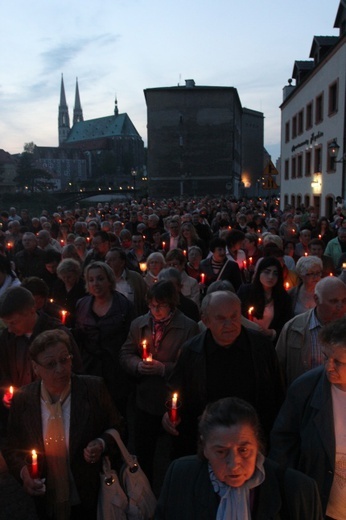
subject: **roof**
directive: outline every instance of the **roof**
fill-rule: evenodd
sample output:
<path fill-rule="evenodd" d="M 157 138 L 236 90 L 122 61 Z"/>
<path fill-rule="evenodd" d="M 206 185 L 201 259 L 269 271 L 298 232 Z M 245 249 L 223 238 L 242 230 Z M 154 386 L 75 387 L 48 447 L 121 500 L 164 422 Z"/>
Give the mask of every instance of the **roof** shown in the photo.
<path fill-rule="evenodd" d="M 292 73 L 292 77 L 296 79 L 297 77 L 298 72 L 304 73 L 308 72 L 314 68 L 314 61 L 312 60 L 296 60 L 294 63 L 293 71 Z"/>
<path fill-rule="evenodd" d="M 125 112 L 124 114 L 113 115 L 104 117 L 75 123 L 70 131 L 65 143 L 71 143 L 94 139 L 117 137 L 129 137 L 142 138 L 139 134 L 128 116 Z"/>
<path fill-rule="evenodd" d="M 320 48 L 321 47 L 329 47 L 333 46 L 339 41 L 339 37 L 337 36 L 314 36 L 310 52 L 310 57 L 313 58 L 316 50 L 316 47 Z"/>
<path fill-rule="evenodd" d="M 5 164 L 10 164 L 15 163 L 15 159 L 11 156 L 11 154 L 2 149 L 0 149 L 0 163 Z"/>

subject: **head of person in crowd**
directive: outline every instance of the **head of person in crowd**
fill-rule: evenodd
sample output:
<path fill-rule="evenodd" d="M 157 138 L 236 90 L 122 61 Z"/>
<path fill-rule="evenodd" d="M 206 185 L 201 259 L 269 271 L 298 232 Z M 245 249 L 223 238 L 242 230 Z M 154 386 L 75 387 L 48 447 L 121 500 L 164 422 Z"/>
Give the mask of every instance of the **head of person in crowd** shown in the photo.
<path fill-rule="evenodd" d="M 147 295 L 147 301 L 150 313 L 155 321 L 164 321 L 173 313 L 179 304 L 179 293 L 174 283 L 170 280 L 162 280 L 152 285 L 149 289 Z"/>
<path fill-rule="evenodd" d="M 316 304 L 316 313 L 320 322 L 324 325 L 338 319 L 342 318 L 346 313 L 346 285 L 343 281 L 336 277 L 331 277 L 327 276 L 319 281 L 316 285 L 314 291 L 314 296 Z"/>
<path fill-rule="evenodd" d="M 225 237 L 227 247 L 229 251 L 232 256 L 236 254 L 238 250 L 242 248 L 242 245 L 245 238 L 245 233 L 241 231 L 236 229 L 232 229 L 227 233 L 226 238 Z"/>
<path fill-rule="evenodd" d="M 19 336 L 26 334 L 31 334 L 37 321 L 36 304 L 33 294 L 27 289 L 21 286 L 9 289 L 0 297 L 0 317 L 7 327 L 9 332 Z"/>
<path fill-rule="evenodd" d="M 62 249 L 61 256 L 62 259 L 66 259 L 70 258 L 75 260 L 80 263 L 81 263 L 81 259 L 75 244 L 74 242 L 64 246 Z"/>
<path fill-rule="evenodd" d="M 213 239 L 212 239 L 209 244 L 210 250 L 212 253 L 212 259 L 216 262 L 220 263 L 224 263 L 226 258 L 226 241 L 222 238 L 217 237 Z"/>
<path fill-rule="evenodd" d="M 310 241 L 308 245 L 309 254 L 313 256 L 316 256 L 321 259 L 323 255 L 324 251 L 324 243 L 321 239 L 315 238 Z"/>
<path fill-rule="evenodd" d="M 297 261 L 296 268 L 296 272 L 301 280 L 303 285 L 310 293 L 314 288 L 317 282 L 321 279 L 323 267 L 322 260 L 316 256 L 303 256 Z"/>
<path fill-rule="evenodd" d="M 148 218 L 148 228 L 153 229 L 159 226 L 159 224 L 160 218 L 155 214 L 150 214 Z"/>
<path fill-rule="evenodd" d="M 170 218 L 168 224 L 168 230 L 170 234 L 172 237 L 176 237 L 179 235 L 180 229 L 180 224 L 179 219 L 172 217 L 174 218 Z"/>
<path fill-rule="evenodd" d="M 150 254 L 147 259 L 147 271 L 151 273 L 153 276 L 157 277 L 159 273 L 166 265 L 165 257 L 160 253 L 151 253 Z"/>
<path fill-rule="evenodd" d="M 130 231 L 126 229 L 122 229 L 119 235 L 119 238 L 121 246 L 124 250 L 128 250 L 132 248 L 132 235 Z"/>
<path fill-rule="evenodd" d="M 188 251 L 188 263 L 196 269 L 198 269 L 201 261 L 203 257 L 202 250 L 197 246 L 192 246 Z"/>
<path fill-rule="evenodd" d="M 38 246 L 42 249 L 44 250 L 50 243 L 52 238 L 48 230 L 43 229 L 38 232 L 37 237 Z"/>
<path fill-rule="evenodd" d="M 96 220 L 91 220 L 88 224 L 88 226 L 87 226 L 90 238 L 92 238 L 99 229 L 99 226 Z"/>
<path fill-rule="evenodd" d="M 231 488 L 240 488 L 253 478 L 256 473 L 262 474 L 262 481 L 264 477 L 263 463 L 264 459 L 263 454 L 264 450 L 263 435 L 259 419 L 255 410 L 249 403 L 236 397 L 226 397 L 208 405 L 202 415 L 199 424 L 199 453 L 200 457 L 207 460 L 214 476 L 218 481 Z"/>
<path fill-rule="evenodd" d="M 38 242 L 37 238 L 35 234 L 31 232 L 25 232 L 22 237 L 22 242 L 24 250 L 28 252 L 29 253 L 33 253 L 38 246 Z"/>
<path fill-rule="evenodd" d="M 310 242 L 311 238 L 311 231 L 307 229 L 304 229 L 299 232 L 299 241 L 304 245 L 302 246 L 308 247 L 308 243 Z"/>
<path fill-rule="evenodd" d="M 45 281 L 38 277 L 28 277 L 23 280 L 21 287 L 26 289 L 30 291 L 34 298 L 36 306 L 36 310 L 40 310 L 46 305 L 49 294 L 49 287 Z"/>
<path fill-rule="evenodd" d="M 93 251 L 96 255 L 102 258 L 104 258 L 106 254 L 110 248 L 110 242 L 108 234 L 104 231 L 97 231 L 94 235 L 91 242 Z"/>
<path fill-rule="evenodd" d="M 264 247 L 268 245 L 269 244 L 274 244 L 279 248 L 283 250 L 283 242 L 282 238 L 277 235 L 274 235 L 270 233 L 268 233 L 263 236 L 263 243 L 262 241 L 263 247 Z"/>
<path fill-rule="evenodd" d="M 325 371 L 328 381 L 344 392 L 346 391 L 346 318 L 345 316 L 323 327 L 322 328 L 319 333 L 319 338 L 323 346 L 322 350 L 325 366 Z"/>
<path fill-rule="evenodd" d="M 84 271 L 84 276 L 86 287 L 86 291 L 90 294 L 96 298 L 102 298 L 110 295 L 114 291 L 116 286 L 116 282 L 115 275 L 111 267 L 104 262 L 99 261 L 95 261 L 88 264 Z"/>
<path fill-rule="evenodd" d="M 176 248 L 169 251 L 167 253 L 165 258 L 166 264 L 168 267 L 172 267 L 179 270 L 181 273 L 184 269 L 186 264 L 186 257 L 181 249 Z"/>
<path fill-rule="evenodd" d="M 48 272 L 54 275 L 56 274 L 56 271 L 59 264 L 61 260 L 61 253 L 52 249 L 45 252 L 45 267 Z"/>
<path fill-rule="evenodd" d="M 82 274 L 82 270 L 80 261 L 72 258 L 64 258 L 59 264 L 57 268 L 57 275 L 59 279 L 61 279 L 64 284 L 67 291 L 71 290 L 78 282 Z"/>
<path fill-rule="evenodd" d="M 159 273 L 158 277 L 158 281 L 171 281 L 175 286 L 178 292 L 179 293 L 180 293 L 182 286 L 182 281 L 181 272 L 177 269 L 173 267 L 167 267 L 163 269 Z"/>
<path fill-rule="evenodd" d="M 81 261 L 83 261 L 84 260 L 87 253 L 87 246 L 88 246 L 87 242 L 85 238 L 80 236 L 77 236 L 74 241 L 74 242 L 76 249 Z"/>
<path fill-rule="evenodd" d="M 284 246 L 284 254 L 293 258 L 295 253 L 295 243 L 292 241 L 285 241 Z"/>
<path fill-rule="evenodd" d="M 238 297 L 234 293 L 223 291 L 216 291 L 206 295 L 201 304 L 201 317 L 204 324 L 211 334 L 215 342 L 222 347 L 226 347 L 232 344 L 240 334 L 241 330 L 241 303 Z"/>
<path fill-rule="evenodd" d="M 113 271 L 116 277 L 119 278 L 122 274 L 126 266 L 126 259 L 127 259 L 125 251 L 121 248 L 117 247 L 112 247 L 106 255 L 105 261 L 110 267 Z"/>

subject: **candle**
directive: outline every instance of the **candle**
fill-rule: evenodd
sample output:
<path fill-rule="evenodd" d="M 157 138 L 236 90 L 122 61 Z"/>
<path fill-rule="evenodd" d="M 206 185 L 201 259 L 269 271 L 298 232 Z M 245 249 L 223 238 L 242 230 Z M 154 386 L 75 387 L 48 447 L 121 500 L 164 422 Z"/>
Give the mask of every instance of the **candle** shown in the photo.
<path fill-rule="evenodd" d="M 342 265 L 342 269 L 346 269 L 346 263 L 343 263 Z"/>
<path fill-rule="evenodd" d="M 61 317 L 61 321 L 63 325 L 65 325 L 66 319 L 66 315 L 67 317 L 68 311 L 66 310 L 62 310 L 60 311 Z"/>
<path fill-rule="evenodd" d="M 5 392 L 3 400 L 4 405 L 8 408 L 11 406 L 11 402 L 13 397 L 14 391 L 14 387 L 12 386 L 10 386 L 8 390 Z"/>
<path fill-rule="evenodd" d="M 90 242 L 90 237 L 86 237 L 86 240 L 89 245 Z"/>
<path fill-rule="evenodd" d="M 145 272 L 147 269 L 147 263 L 145 262 L 140 262 L 139 265 L 140 269 L 142 273 L 146 273 Z"/>
<path fill-rule="evenodd" d="M 331 277 L 333 277 L 334 276 L 332 272 L 330 272 L 329 275 Z"/>
<path fill-rule="evenodd" d="M 305 251 L 304 256 L 307 257 L 308 255 L 307 251 L 306 253 Z"/>
<path fill-rule="evenodd" d="M 262 243 L 262 239 L 260 236 L 258 239 L 258 244 L 261 244 Z"/>
<path fill-rule="evenodd" d="M 31 460 L 32 458 L 31 465 L 31 477 L 34 479 L 38 478 L 38 463 L 37 454 L 36 450 L 32 450 L 32 455 Z"/>
<path fill-rule="evenodd" d="M 165 249 L 166 245 L 166 244 L 163 240 L 162 245 L 162 249 Z"/>
<path fill-rule="evenodd" d="M 147 349 L 147 341 L 145 340 L 143 340 L 142 345 L 142 358 L 144 362 L 146 360 L 148 356 Z"/>
<path fill-rule="evenodd" d="M 294 234 L 295 233 L 295 229 L 293 227 L 292 229 L 292 233 Z"/>
<path fill-rule="evenodd" d="M 201 273 L 200 277 L 201 283 L 202 284 L 206 283 L 205 282 L 205 273 Z"/>
<path fill-rule="evenodd" d="M 289 282 L 285 282 L 285 287 L 286 291 L 289 290 L 290 286 Z"/>
<path fill-rule="evenodd" d="M 187 252 L 184 248 L 183 253 L 185 257 L 187 256 Z"/>
<path fill-rule="evenodd" d="M 253 316 L 254 308 L 253 306 L 249 308 L 248 311 L 248 319 L 251 321 L 253 321 Z"/>
<path fill-rule="evenodd" d="M 65 244 L 63 239 L 61 239 L 60 242 L 61 246 L 64 246 Z"/>
<path fill-rule="evenodd" d="M 318 236 L 318 240 L 319 238 L 321 241 L 322 235 L 320 233 Z"/>
<path fill-rule="evenodd" d="M 243 269 L 246 270 L 247 268 L 247 263 L 245 259 L 243 262 Z"/>
<path fill-rule="evenodd" d="M 248 260 L 249 260 L 249 265 L 251 266 L 253 262 L 253 258 L 250 256 Z"/>
<path fill-rule="evenodd" d="M 8 250 L 11 250 L 13 246 L 14 245 L 10 242 L 8 242 L 7 245 Z"/>
<path fill-rule="evenodd" d="M 178 398 L 178 394 L 174 392 L 171 402 L 170 415 L 170 419 L 172 423 L 175 423 L 177 421 L 178 417 L 177 402 Z"/>

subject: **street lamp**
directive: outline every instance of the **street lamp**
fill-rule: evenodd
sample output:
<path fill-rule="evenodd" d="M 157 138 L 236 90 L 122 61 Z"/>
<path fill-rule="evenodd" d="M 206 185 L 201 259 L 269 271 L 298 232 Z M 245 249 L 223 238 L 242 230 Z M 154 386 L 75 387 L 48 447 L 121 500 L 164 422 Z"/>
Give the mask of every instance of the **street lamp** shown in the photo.
<path fill-rule="evenodd" d="M 136 169 L 132 168 L 131 173 L 131 175 L 133 179 L 134 196 L 135 200 L 136 198 L 136 179 L 137 173 Z"/>
<path fill-rule="evenodd" d="M 338 155 L 340 148 L 340 144 L 339 146 L 336 139 L 335 139 L 329 144 L 328 148 L 329 156 L 334 159 L 334 163 L 342 163 L 346 162 L 346 153 L 342 155 L 344 156 L 339 160 L 336 159 Z"/>

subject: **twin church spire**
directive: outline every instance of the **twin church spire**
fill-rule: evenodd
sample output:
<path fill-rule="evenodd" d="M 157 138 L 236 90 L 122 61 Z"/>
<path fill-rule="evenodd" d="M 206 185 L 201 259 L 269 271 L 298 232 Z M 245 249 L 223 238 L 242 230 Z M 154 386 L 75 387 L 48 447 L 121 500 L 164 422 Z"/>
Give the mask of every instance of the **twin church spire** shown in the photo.
<path fill-rule="evenodd" d="M 59 110 L 58 121 L 59 146 L 67 139 L 70 129 L 70 123 L 68 107 L 66 100 L 64 84 L 63 77 L 62 73 L 61 81 Z M 81 105 L 79 91 L 78 82 L 78 78 L 76 78 L 75 99 L 73 115 L 73 125 L 78 122 L 83 121 L 83 113 Z"/>

